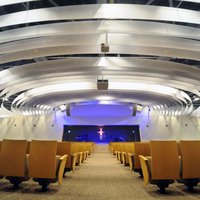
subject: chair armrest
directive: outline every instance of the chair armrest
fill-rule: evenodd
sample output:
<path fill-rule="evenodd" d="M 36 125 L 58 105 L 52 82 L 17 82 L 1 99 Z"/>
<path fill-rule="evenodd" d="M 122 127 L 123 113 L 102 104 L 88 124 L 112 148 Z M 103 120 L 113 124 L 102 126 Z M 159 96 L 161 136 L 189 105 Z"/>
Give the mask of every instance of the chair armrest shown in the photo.
<path fill-rule="evenodd" d="M 133 169 L 133 154 L 129 153 L 128 152 L 128 157 L 130 170 L 132 173 Z"/>
<path fill-rule="evenodd" d="M 83 152 L 79 152 L 79 164 L 81 164 L 83 160 Z"/>
<path fill-rule="evenodd" d="M 75 153 L 72 155 L 72 172 L 76 171 L 75 170 L 76 163 L 77 159 L 77 155 L 79 154 Z"/>
<path fill-rule="evenodd" d="M 63 176 L 66 162 L 68 155 L 63 155 L 63 156 L 59 158 L 59 163 L 60 163 L 58 171 L 58 182 L 60 186 L 62 183 Z"/>
<path fill-rule="evenodd" d="M 122 156 L 122 162 L 125 166 L 126 156 L 126 152 L 121 152 Z"/>
<path fill-rule="evenodd" d="M 143 175 L 144 179 L 144 185 L 147 186 L 150 180 L 150 176 L 148 168 L 148 159 L 145 157 L 141 155 L 139 155 L 139 157 L 141 165 Z"/>

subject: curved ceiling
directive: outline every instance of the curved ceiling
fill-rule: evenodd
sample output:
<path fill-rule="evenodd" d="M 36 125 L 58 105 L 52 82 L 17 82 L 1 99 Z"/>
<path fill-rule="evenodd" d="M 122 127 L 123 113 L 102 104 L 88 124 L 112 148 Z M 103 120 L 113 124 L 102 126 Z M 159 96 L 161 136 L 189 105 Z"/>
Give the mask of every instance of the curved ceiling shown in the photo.
<path fill-rule="evenodd" d="M 175 115 L 199 115 L 200 95 L 200 68 L 200 1 L 164 1 L 140 1 L 133 1 L 133 4 L 89 4 L 95 1 L 88 1 L 88 5 L 67 5 L 66 1 L 47 0 L 43 1 L 11 0 L 1 2 L 0 19 L 0 113 L 0 117 L 5 117 L 19 115 L 32 115 L 47 114 L 59 109 L 62 104 L 98 103 L 104 101 L 111 104 L 120 103 L 129 104 L 133 103 L 151 107 L 162 114 Z M 97 90 L 97 80 L 108 80 L 108 89 L 102 90 Z M 102 43 L 108 46 L 109 50 L 100 48 Z"/>

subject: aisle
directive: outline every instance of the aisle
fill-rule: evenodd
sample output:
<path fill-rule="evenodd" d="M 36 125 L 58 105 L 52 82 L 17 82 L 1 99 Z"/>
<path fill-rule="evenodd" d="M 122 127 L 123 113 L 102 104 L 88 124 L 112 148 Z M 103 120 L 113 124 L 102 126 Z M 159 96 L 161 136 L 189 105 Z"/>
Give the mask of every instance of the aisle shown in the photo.
<path fill-rule="evenodd" d="M 131 173 L 128 167 L 125 167 L 117 161 L 115 157 L 110 153 L 108 149 L 108 145 L 97 145 L 95 152 L 91 156 L 75 173 L 72 177 L 64 182 L 62 189 L 66 195 L 65 199 L 70 200 L 148 200 L 163 199 L 168 200 L 169 198 L 175 200 L 180 199 L 178 200 L 199 199 L 200 197 L 200 193 L 194 194 L 189 193 L 186 191 L 184 191 L 184 186 L 176 185 L 170 186 L 169 190 L 167 195 L 163 195 L 158 192 L 156 186 L 150 185 L 147 189 L 143 185 L 143 181 L 137 173 Z M 61 198 L 56 198 L 56 200 L 62 200 L 63 194 Z"/>
<path fill-rule="evenodd" d="M 65 186 L 70 188 L 70 191 L 67 192 L 69 196 L 69 192 L 73 196 L 73 200 L 83 199 L 92 200 L 113 200 L 128 200 L 139 197 L 141 197 L 141 189 L 143 189 L 143 184 L 141 179 L 137 177 L 136 180 L 140 183 L 134 186 L 134 178 L 130 172 L 128 167 L 123 167 L 108 150 L 108 145 L 97 145 L 96 149 L 94 153 L 80 168 L 81 169 L 74 173 L 73 179 L 70 180 L 70 183 L 65 182 Z M 142 195 L 145 200 L 150 196 L 146 193 Z"/>

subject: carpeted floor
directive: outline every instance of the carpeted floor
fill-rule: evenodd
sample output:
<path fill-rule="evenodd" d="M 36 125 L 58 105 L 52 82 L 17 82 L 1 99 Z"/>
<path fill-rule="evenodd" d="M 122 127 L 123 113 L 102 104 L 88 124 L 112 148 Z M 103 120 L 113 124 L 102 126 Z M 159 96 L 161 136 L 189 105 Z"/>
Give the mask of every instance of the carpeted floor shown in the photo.
<path fill-rule="evenodd" d="M 75 173 L 69 172 L 66 176 L 61 187 L 56 184 L 49 185 L 49 191 L 45 193 L 40 192 L 39 187 L 36 182 L 30 181 L 23 183 L 19 189 L 15 191 L 12 190 L 10 184 L 4 179 L 0 180 L 0 199 L 11 200 L 74 200 L 130 200 L 134 199 L 138 200 L 140 199 L 144 200 L 157 199 L 174 199 L 187 200 L 200 199 L 200 187 L 196 188 L 194 193 L 189 193 L 182 184 L 174 184 L 169 187 L 168 194 L 164 195 L 160 194 L 157 190 L 157 186 L 149 185 L 146 189 L 143 185 L 143 180 L 136 174 L 130 172 L 128 167 L 125 167 L 117 161 L 114 157 L 108 150 L 108 145 L 97 145 L 95 152 L 82 165 L 77 167 Z"/>

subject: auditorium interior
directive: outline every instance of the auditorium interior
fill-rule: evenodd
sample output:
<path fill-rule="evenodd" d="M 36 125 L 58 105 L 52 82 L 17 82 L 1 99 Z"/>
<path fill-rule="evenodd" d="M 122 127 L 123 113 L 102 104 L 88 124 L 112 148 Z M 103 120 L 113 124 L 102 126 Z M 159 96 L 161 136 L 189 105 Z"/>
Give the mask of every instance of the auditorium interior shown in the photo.
<path fill-rule="evenodd" d="M 91 200 L 172 199 L 189 200 L 200 199 L 200 0 L 0 0 L 0 199 L 17 200 L 29 199 L 52 200 Z"/>

